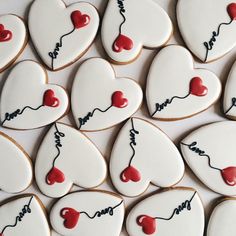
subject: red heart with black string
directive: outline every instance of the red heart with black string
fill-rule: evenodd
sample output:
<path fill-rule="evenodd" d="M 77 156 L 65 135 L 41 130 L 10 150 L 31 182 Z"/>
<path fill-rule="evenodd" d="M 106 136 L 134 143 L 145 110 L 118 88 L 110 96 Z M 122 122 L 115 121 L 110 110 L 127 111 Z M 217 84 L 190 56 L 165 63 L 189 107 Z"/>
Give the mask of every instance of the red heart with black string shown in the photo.
<path fill-rule="evenodd" d="M 60 103 L 59 99 L 56 96 L 55 98 L 55 94 L 53 90 L 49 89 L 50 90 L 45 91 L 43 99 L 43 105 L 51 107 L 58 107 Z"/>
<path fill-rule="evenodd" d="M 4 25 L 0 24 L 0 42 L 4 42 L 9 41 L 12 37 L 12 32 L 8 30 L 4 29 Z"/>
<path fill-rule="evenodd" d="M 133 47 L 133 43 L 132 39 L 131 39 L 128 37 L 124 35 L 120 34 L 116 39 L 113 45 L 113 48 L 115 52 L 121 52 L 123 50 L 131 50 Z"/>
<path fill-rule="evenodd" d="M 90 20 L 90 16 L 86 14 L 82 14 L 79 10 L 72 12 L 71 17 L 71 19 L 75 28 L 77 29 L 82 28 L 89 24 Z"/>
<path fill-rule="evenodd" d="M 64 226 L 68 229 L 73 229 L 77 224 L 79 220 L 80 214 L 80 212 L 77 212 L 75 209 L 71 208 L 63 208 L 61 211 L 61 216 L 64 220 Z"/>
<path fill-rule="evenodd" d="M 230 3 L 232 4 L 228 5 L 228 8 L 227 8 L 229 16 L 230 16 L 232 20 L 236 20 L 236 3 Z"/>
<path fill-rule="evenodd" d="M 141 177 L 141 175 L 139 171 L 134 167 L 132 166 L 127 167 L 124 171 L 123 171 L 121 175 L 121 179 L 123 182 L 127 182 L 131 181 L 136 182 L 140 181 Z"/>
<path fill-rule="evenodd" d="M 142 230 L 145 234 L 150 235 L 156 232 L 156 219 L 153 218 L 149 216 L 145 215 L 142 215 L 137 218 L 137 224 L 142 227 Z"/>
<path fill-rule="evenodd" d="M 65 176 L 63 172 L 57 168 L 55 167 L 53 167 L 47 175 L 46 180 L 47 184 L 52 185 L 56 183 L 63 183 L 65 180 Z"/>
<path fill-rule="evenodd" d="M 208 90 L 208 88 L 207 87 L 203 85 L 203 82 L 201 78 L 199 77 L 195 77 L 191 80 L 190 85 L 190 92 L 192 95 L 199 96 L 205 96 L 207 94 Z"/>

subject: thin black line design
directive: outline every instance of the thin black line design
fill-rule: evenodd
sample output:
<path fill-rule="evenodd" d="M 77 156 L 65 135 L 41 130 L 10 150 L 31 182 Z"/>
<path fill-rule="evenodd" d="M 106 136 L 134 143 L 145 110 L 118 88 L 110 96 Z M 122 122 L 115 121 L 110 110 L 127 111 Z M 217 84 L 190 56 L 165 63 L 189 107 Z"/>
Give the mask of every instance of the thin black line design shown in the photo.
<path fill-rule="evenodd" d="M 54 69 L 54 59 L 56 59 L 58 57 L 60 49 L 63 45 L 63 38 L 73 33 L 76 29 L 76 27 L 74 27 L 73 30 L 72 30 L 68 33 L 61 36 L 59 42 L 56 43 L 55 48 L 53 52 L 49 52 L 48 54 L 51 58 L 51 68 Z"/>
<path fill-rule="evenodd" d="M 181 144 L 188 147 L 189 149 L 190 150 L 194 152 L 200 156 L 205 157 L 207 157 L 208 161 L 208 166 L 209 164 L 210 168 L 220 171 L 222 170 L 218 168 L 217 168 L 213 166 L 212 166 L 210 157 L 207 153 L 206 155 L 206 152 L 202 150 L 197 147 L 197 142 L 193 142 L 190 144 L 186 144 L 182 142 L 181 143 Z"/>
<path fill-rule="evenodd" d="M 21 222 L 24 216 L 28 213 L 30 214 L 31 213 L 31 209 L 30 206 L 33 199 L 33 196 L 32 196 L 29 201 L 27 205 L 24 205 L 23 209 L 22 207 L 22 210 L 17 217 L 16 216 L 15 222 L 14 224 L 5 226 L 1 232 L 0 234 L 3 235 L 3 233 L 7 230 L 5 229 L 12 228 L 13 228 L 17 226 L 18 222 Z"/>
<path fill-rule="evenodd" d="M 5 125 L 3 124 L 7 121 L 10 121 L 17 117 L 18 115 L 22 115 L 26 109 L 29 109 L 34 111 L 38 110 L 45 105 L 41 105 L 39 106 L 36 108 L 35 108 L 28 106 L 24 107 L 22 110 L 18 109 L 14 112 L 10 114 L 11 113 L 6 113 L 5 116 L 5 118 L 1 124 L 1 125 Z"/>
<path fill-rule="evenodd" d="M 209 52 L 210 51 L 213 49 L 214 44 L 216 41 L 216 39 L 220 34 L 222 26 L 227 26 L 231 24 L 234 20 L 235 19 L 231 19 L 231 21 L 227 23 L 221 23 L 218 27 L 217 31 L 218 32 L 214 31 L 213 30 L 212 37 L 209 42 L 205 42 L 203 43 L 206 49 L 206 55 L 204 61 L 205 62 L 206 62 L 208 58 Z"/>
<path fill-rule="evenodd" d="M 225 113 L 226 114 L 231 111 L 232 108 L 236 106 L 236 97 L 233 97 L 232 100 L 232 105 L 230 107 Z"/>
<path fill-rule="evenodd" d="M 86 124 L 89 120 L 92 116 L 93 117 L 95 112 L 98 111 L 102 113 L 104 113 L 108 111 L 109 109 L 113 107 L 113 105 L 110 105 L 109 107 L 104 110 L 98 109 L 100 108 L 96 108 L 91 112 L 90 112 L 83 118 L 78 118 L 80 124 L 78 128 L 80 130 L 82 126 Z"/>

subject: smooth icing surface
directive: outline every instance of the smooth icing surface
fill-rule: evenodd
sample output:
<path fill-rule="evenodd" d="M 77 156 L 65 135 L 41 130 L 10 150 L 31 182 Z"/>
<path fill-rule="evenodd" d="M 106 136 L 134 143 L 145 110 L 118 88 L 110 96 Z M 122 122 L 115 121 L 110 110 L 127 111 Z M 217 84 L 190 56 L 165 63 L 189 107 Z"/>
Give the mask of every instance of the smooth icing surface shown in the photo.
<path fill-rule="evenodd" d="M 133 80 L 126 78 L 116 78 L 113 68 L 107 61 L 100 58 L 94 58 L 86 61 L 81 65 L 75 77 L 72 89 L 71 100 L 72 111 L 77 125 L 80 130 L 92 131 L 95 130 L 101 130 L 115 125 L 123 121 L 135 113 L 140 106 L 143 98 L 142 91 L 139 85 Z"/>
<path fill-rule="evenodd" d="M 133 197 L 139 195 L 145 191 L 151 182 L 156 185 L 162 187 L 168 187 L 173 185 L 180 181 L 184 173 L 184 164 L 181 156 L 177 148 L 163 132 L 150 123 L 138 118 L 130 118 L 121 130 L 113 147 L 110 160 L 110 174 L 114 185 L 119 192 L 127 196 Z"/>
<path fill-rule="evenodd" d="M 46 135 L 39 149 L 37 156 L 35 167 L 35 171 L 36 181 L 41 191 L 48 196 L 53 197 L 60 197 L 66 194 L 72 187 L 73 183 L 85 188 L 92 188 L 101 184 L 106 177 L 107 171 L 106 163 L 100 152 L 98 150 L 89 139 L 88 139 L 81 133 L 75 129 L 66 125 L 59 123 L 55 123 Z M 53 168 L 57 168 L 64 176 L 64 180 L 60 184 L 60 177 L 52 173 Z"/>
<path fill-rule="evenodd" d="M 236 128 L 236 123 L 232 121 L 227 121 L 223 122 L 219 122 L 204 126 L 188 135 L 181 143 L 181 150 L 184 158 L 192 170 L 199 178 L 204 184 L 214 191 L 224 195 L 228 195 L 231 196 L 236 195 L 236 169 L 235 150 Z"/>
<path fill-rule="evenodd" d="M 18 16 L 12 15 L 8 14 L 10 15 L 4 15 L 0 16 L 0 50 L 1 54 L 0 61 L 0 71 L 10 64 L 18 55 L 23 48 L 26 40 L 27 35 L 26 28 L 24 23 Z"/>
<path fill-rule="evenodd" d="M 103 45 L 107 53 L 111 59 L 119 63 L 126 63 L 135 59 L 139 54 L 142 48 L 143 47 L 156 48 L 166 44 L 172 33 L 172 24 L 170 19 L 166 12 L 155 2 L 152 0 L 144 0 L 140 1 L 134 0 L 110 0 L 105 13 L 102 26 L 101 33 Z"/>
<path fill-rule="evenodd" d="M 166 120 L 175 119 L 180 119 L 188 117 L 203 111 L 213 104 L 219 97 L 221 93 L 221 83 L 217 76 L 211 72 L 204 69 L 194 69 L 193 59 L 189 51 L 180 46 L 174 45 L 166 47 L 159 52 L 152 63 L 147 80 L 146 93 L 147 103 L 150 115 L 154 118 Z"/>
<path fill-rule="evenodd" d="M 45 213 L 43 210 L 41 205 L 42 203 L 38 201 L 36 197 L 32 195 L 22 195 L 16 199 L 11 201 L 0 207 L 0 235 L 9 236 L 50 236 L 50 229 L 46 217 Z"/>
<path fill-rule="evenodd" d="M 236 4 L 231 0 L 179 0 L 177 6 L 177 17 L 180 30 L 181 33 L 185 42 L 191 51 L 200 59 L 205 62 L 209 62 L 217 59 L 221 57 L 230 51 L 236 44 L 236 13 L 235 15 Z M 202 14 L 199 17 L 199 12 Z"/>
<path fill-rule="evenodd" d="M 225 87 L 224 98 L 223 106 L 224 108 L 224 113 L 227 117 L 232 119 L 236 119 L 236 96 L 235 92 L 236 84 L 236 62 L 235 62 L 231 70 Z"/>
<path fill-rule="evenodd" d="M 37 50 L 40 56 L 44 62 L 50 69 L 55 70 L 61 69 L 75 61 L 85 52 L 92 43 L 97 33 L 99 22 L 99 16 L 97 10 L 90 4 L 85 2 L 75 3 L 67 7 L 62 0 L 35 0 L 30 8 L 29 17 L 29 28 L 32 39 Z M 41 16 L 43 11 L 43 17 Z"/>
<path fill-rule="evenodd" d="M 24 61 L 19 63 L 13 68 L 6 81 L 3 87 L 0 103 L 1 105 L 1 122 L 2 126 L 15 129 L 33 129 L 47 125 L 57 120 L 64 115 L 68 107 L 68 98 L 64 89 L 59 86 L 51 84 L 47 84 L 47 76 L 46 72 L 38 63 L 31 61 Z"/>
<path fill-rule="evenodd" d="M 217 205 L 213 212 L 212 213 L 209 223 L 208 222 L 207 236 L 221 236 L 223 235 L 232 236 L 236 235 L 236 227 L 235 223 L 236 211 L 236 199 L 229 199 L 231 200 L 226 200 Z"/>
<path fill-rule="evenodd" d="M 26 189 L 31 183 L 33 175 L 32 170 L 32 166 L 29 158 L 22 148 L 16 144 L 14 140 L 13 140 L 4 133 L 0 132 L 0 154 L 1 152 L 0 159 L 0 189 L 9 193 L 15 193 L 20 192 Z"/>
<path fill-rule="evenodd" d="M 160 236 L 168 236 L 172 235 L 179 236 L 203 236 L 204 228 L 204 210 L 200 199 L 197 193 L 194 189 L 180 188 L 175 188 L 151 196 L 145 199 L 136 205 L 130 212 L 127 218 L 126 223 L 126 227 L 127 231 L 130 236 L 143 236 L 147 235 Z"/>
<path fill-rule="evenodd" d="M 50 214 L 50 218 L 51 224 L 54 230 L 63 235 L 68 236 L 75 236 L 79 235 L 88 236 L 94 235 L 113 236 L 119 236 L 120 234 L 124 217 L 124 211 L 125 211 L 123 199 L 117 195 L 106 192 L 98 191 L 84 191 L 82 192 L 76 192 L 68 195 L 59 200 L 53 207 Z"/>

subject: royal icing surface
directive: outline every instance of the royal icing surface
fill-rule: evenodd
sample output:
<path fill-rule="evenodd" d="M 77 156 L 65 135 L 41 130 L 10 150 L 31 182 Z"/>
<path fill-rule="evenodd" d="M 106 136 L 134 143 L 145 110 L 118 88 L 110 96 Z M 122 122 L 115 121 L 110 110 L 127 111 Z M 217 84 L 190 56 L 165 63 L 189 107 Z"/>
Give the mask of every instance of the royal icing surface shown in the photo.
<path fill-rule="evenodd" d="M 232 119 L 236 119 L 236 95 L 235 91 L 236 85 L 236 62 L 235 62 L 231 70 L 225 87 L 224 98 L 223 106 L 224 108 L 224 113 L 227 117 Z"/>
<path fill-rule="evenodd" d="M 170 19 L 166 12 L 155 2 L 152 0 L 135 1 L 137 0 L 109 0 L 107 8 L 103 20 L 101 32 L 103 45 L 107 53 L 112 60 L 121 63 L 126 63 L 135 59 L 139 54 L 143 47 L 156 48 L 166 44 L 172 33 L 172 24 Z"/>
<path fill-rule="evenodd" d="M 139 195 L 145 191 L 149 185 L 151 183 L 161 187 L 168 187 L 174 185 L 183 177 L 184 171 L 184 164 L 181 156 L 178 150 L 168 137 L 159 129 L 150 123 L 138 118 L 130 118 L 121 130 L 113 147 L 110 160 L 110 173 L 112 181 L 117 190 L 124 195 L 133 197 Z"/>
<path fill-rule="evenodd" d="M 59 123 L 54 123 L 45 137 L 39 149 L 37 156 L 35 167 L 35 171 L 36 181 L 41 191 L 48 196 L 53 197 L 60 197 L 68 193 L 74 183 L 75 184 L 85 188 L 92 188 L 98 186 L 105 180 L 107 172 L 106 162 L 96 147 L 81 133 L 75 129 L 66 125 Z"/>
<path fill-rule="evenodd" d="M 231 50 L 236 44 L 236 3 L 231 0 L 179 0 L 177 6 L 177 17 L 180 30 L 185 42 L 191 51 L 200 59 L 204 62 L 209 62 L 217 59 L 223 56 Z M 199 12 L 201 12 L 201 17 L 199 17 Z"/>
<path fill-rule="evenodd" d="M 33 236 L 31 235 L 38 236 L 50 236 L 50 229 L 46 217 L 44 210 L 42 208 L 42 203 L 33 195 L 22 195 L 16 199 L 11 201 L 0 207 L 0 235 L 3 236 Z"/>
<path fill-rule="evenodd" d="M 199 178 L 204 184 L 214 191 L 224 195 L 230 195 L 228 196 L 236 195 L 236 169 L 235 150 L 236 128 L 236 123 L 232 121 L 227 121 L 223 122 L 220 122 L 204 126 L 188 135 L 181 143 L 181 150 L 184 158 L 192 170 Z"/>
<path fill-rule="evenodd" d="M 1 152 L 0 159 L 0 189 L 9 193 L 16 193 L 20 192 L 24 190 L 31 184 L 32 178 L 32 166 L 29 157 L 18 144 L 15 143 L 15 141 L 0 131 L 0 154 Z"/>
<path fill-rule="evenodd" d="M 212 105 L 219 97 L 221 93 L 221 82 L 213 73 L 204 69 L 194 69 L 193 64 L 193 59 L 189 51 L 180 46 L 174 45 L 166 47 L 160 51 L 154 60 L 151 66 L 148 77 L 146 91 L 147 103 L 151 117 L 164 120 L 179 119 L 183 119 L 203 111 Z"/>
<path fill-rule="evenodd" d="M 221 236 L 223 235 L 232 236 L 236 235 L 236 227 L 235 223 L 236 211 L 236 198 L 231 198 L 233 199 L 226 200 L 217 205 L 213 212 L 212 213 L 209 223 L 208 222 L 207 236 Z"/>
<path fill-rule="evenodd" d="M 72 89 L 71 100 L 72 111 L 78 128 L 81 130 L 91 131 L 96 130 L 101 130 L 115 125 L 123 121 L 135 113 L 140 106 L 143 98 L 142 91 L 139 85 L 133 80 L 126 78 L 116 78 L 112 66 L 105 60 L 98 58 L 94 58 L 86 61 L 80 66 L 75 78 Z"/>
<path fill-rule="evenodd" d="M 182 188 L 174 188 L 151 196 L 145 199 L 136 205 L 130 212 L 127 218 L 126 223 L 126 227 L 127 231 L 130 236 L 143 236 L 147 235 L 160 236 L 168 236 L 172 235 L 179 236 L 203 236 L 204 228 L 204 210 L 200 199 L 197 193 L 194 189 Z"/>
<path fill-rule="evenodd" d="M 32 5 L 29 14 L 29 28 L 32 40 L 41 58 L 48 67 L 53 70 L 59 70 L 77 60 L 89 47 L 92 43 L 97 33 L 99 25 L 99 16 L 97 10 L 91 4 L 84 2 L 75 3 L 67 7 L 62 0 L 35 0 Z M 43 11 L 43 17 L 41 16 Z"/>
<path fill-rule="evenodd" d="M 0 50 L 1 54 L 0 61 L 0 71 L 4 70 L 5 68 L 13 62 L 24 47 L 26 43 L 27 34 L 25 25 L 23 21 L 17 16 L 8 14 L 10 15 L 4 15 L 0 16 Z"/>
<path fill-rule="evenodd" d="M 6 81 L 3 87 L 0 103 L 1 105 L 1 125 L 5 127 L 16 129 L 33 129 L 47 125 L 59 119 L 66 113 L 68 106 L 68 98 L 64 89 L 58 85 L 47 84 L 47 76 L 46 72 L 38 63 L 31 61 L 22 61 L 13 68 Z"/>
<path fill-rule="evenodd" d="M 124 211 L 125 211 L 123 199 L 117 195 L 106 192 L 98 191 L 84 191 L 82 192 L 78 192 L 72 193 L 64 197 L 57 202 L 53 207 L 50 214 L 50 220 L 53 228 L 60 234 L 67 236 L 75 236 L 79 235 L 88 236 L 94 235 L 113 236 L 119 236 L 120 234 L 124 217 Z"/>

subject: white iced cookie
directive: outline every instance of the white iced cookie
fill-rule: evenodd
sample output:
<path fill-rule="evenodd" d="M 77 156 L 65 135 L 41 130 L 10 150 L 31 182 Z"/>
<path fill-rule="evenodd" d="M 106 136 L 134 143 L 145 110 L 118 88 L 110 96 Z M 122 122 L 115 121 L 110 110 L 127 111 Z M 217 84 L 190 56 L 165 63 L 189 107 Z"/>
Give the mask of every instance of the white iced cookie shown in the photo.
<path fill-rule="evenodd" d="M 99 26 L 99 16 L 97 10 L 91 4 L 84 2 L 75 3 L 67 7 L 62 0 L 34 0 L 29 13 L 29 26 L 30 34 L 36 49 L 45 64 L 52 70 L 60 70 L 78 60 L 86 51 L 90 46 L 94 40 Z"/>
<path fill-rule="evenodd" d="M 38 236 L 49 236 L 51 235 L 49 226 L 47 221 L 46 214 L 44 210 L 41 202 L 36 196 L 32 195 L 22 195 L 15 198 L 11 199 L 5 204 L 0 207 L 0 236 L 33 236 L 31 235 Z"/>
<path fill-rule="evenodd" d="M 236 166 L 235 151 L 236 129 L 236 122 L 230 121 L 225 121 L 211 124 L 204 126 L 196 130 L 187 136 L 181 143 L 181 150 L 184 158 L 189 166 L 192 170 L 199 178 L 204 184 L 214 191 L 223 195 L 233 196 L 236 195 Z"/>
<path fill-rule="evenodd" d="M 127 218 L 126 223 L 126 227 L 127 231 L 130 236 L 143 236 L 147 235 L 160 236 L 168 236 L 172 235 L 177 236 L 203 236 L 204 228 L 204 210 L 200 199 L 196 190 L 189 188 L 180 187 L 178 188 L 174 188 L 169 190 L 163 191 L 145 199 L 136 205 L 130 212 Z"/>
<path fill-rule="evenodd" d="M 137 118 L 130 118 L 121 130 L 113 147 L 110 160 L 110 173 L 112 181 L 117 190 L 124 195 L 132 197 L 142 194 L 148 187 L 150 183 L 160 187 L 169 187 L 174 185 L 181 180 L 184 174 L 184 164 L 181 156 L 177 148 L 165 134 L 154 125 L 144 120 Z"/>
<path fill-rule="evenodd" d="M 236 61 L 233 65 L 226 83 L 224 95 L 224 100 L 223 105 L 224 113 L 227 117 L 231 119 L 236 120 L 236 95 L 235 91 L 236 87 Z"/>
<path fill-rule="evenodd" d="M 49 124 L 61 118 L 67 112 L 69 100 L 66 91 L 60 86 L 51 84 L 47 84 L 47 73 L 41 65 L 33 61 L 24 61 L 17 64 L 10 73 L 3 87 L 0 103 L 1 113 L 1 125 L 8 128 L 17 129 L 32 129 L 41 127 Z"/>
<path fill-rule="evenodd" d="M 71 102 L 72 110 L 78 129 L 88 131 L 102 130 L 113 126 L 123 121 L 135 113 L 141 105 L 143 96 L 141 87 L 133 80 L 126 78 L 116 78 L 113 68 L 106 60 L 99 58 L 94 58 L 86 61 L 81 65 L 75 77 L 72 89 Z"/>
<path fill-rule="evenodd" d="M 217 59 L 223 56 L 231 50 L 233 49 L 236 44 L 236 2 L 229 0 L 178 0 L 177 9 L 177 17 L 180 31 L 186 44 L 189 48 L 201 61 L 205 62 L 209 62 Z"/>
<path fill-rule="evenodd" d="M 103 20 L 101 32 L 102 40 L 103 45 L 109 57 L 115 62 L 123 64 L 131 62 L 137 58 L 143 47 L 156 48 L 165 44 L 169 39 L 172 33 L 172 24 L 170 19 L 166 12 L 153 0 L 144 0 L 140 1 L 134 0 L 109 0 L 107 8 Z"/>
<path fill-rule="evenodd" d="M 68 195 L 59 200 L 53 207 L 50 214 L 50 218 L 51 224 L 53 228 L 56 232 L 65 236 L 76 236 L 80 235 L 87 236 L 95 235 L 112 236 L 119 236 L 121 231 L 123 222 L 125 209 L 123 199 L 116 195 L 112 193 L 101 191 L 84 191 L 80 192 L 75 192 Z"/>
<path fill-rule="evenodd" d="M 235 236 L 236 234 L 236 227 L 235 223 L 236 211 L 236 198 L 227 198 L 217 205 L 211 215 L 208 225 L 207 232 L 206 236 L 220 236 L 224 235 L 231 236 Z"/>
<path fill-rule="evenodd" d="M 32 170 L 32 166 L 30 158 L 20 145 L 19 145 L 11 138 L 4 133 L 0 132 L 0 154 L 1 152 L 0 159 L 0 189 L 6 192 L 11 193 L 16 193 L 24 191 L 31 184 L 33 175 Z"/>
<path fill-rule="evenodd" d="M 181 46 L 174 45 L 166 47 L 159 52 L 153 62 L 150 69 L 147 80 L 146 93 L 147 103 L 151 117 L 162 120 L 176 120 L 186 118 L 192 116 L 205 110 L 211 106 L 219 97 L 221 93 L 221 82 L 214 73 L 204 69 L 195 69 L 193 63 L 193 58 L 188 50 Z"/>
<path fill-rule="evenodd" d="M 0 72 L 2 71 L 12 64 L 17 58 L 20 55 L 27 43 L 27 33 L 25 25 L 22 19 L 16 15 L 8 14 L 9 15 L 4 15 L 0 16 L 0 50 L 1 54 L 0 59 Z"/>
<path fill-rule="evenodd" d="M 91 141 L 80 132 L 70 126 L 59 123 L 54 123 L 46 135 L 39 149 L 36 160 L 35 167 L 35 175 L 37 184 L 42 192 L 46 195 L 52 197 L 60 197 L 69 192 L 73 184 L 75 184 L 84 188 L 92 188 L 98 186 L 105 180 L 107 172 L 106 162 L 101 154 Z"/>

